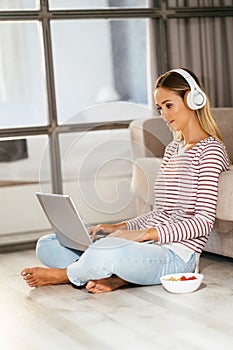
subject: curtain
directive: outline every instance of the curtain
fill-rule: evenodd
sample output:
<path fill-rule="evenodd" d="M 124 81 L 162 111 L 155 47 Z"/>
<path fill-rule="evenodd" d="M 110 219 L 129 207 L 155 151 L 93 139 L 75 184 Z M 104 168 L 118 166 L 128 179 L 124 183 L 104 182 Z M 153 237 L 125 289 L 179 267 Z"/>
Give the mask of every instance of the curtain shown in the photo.
<path fill-rule="evenodd" d="M 233 72 L 232 68 L 233 46 L 232 34 L 233 34 L 233 17 L 205 17 L 203 18 L 190 18 L 168 19 L 168 25 L 167 29 L 168 37 L 168 63 L 169 69 L 184 67 L 188 68 L 194 71 L 203 83 L 211 102 L 212 107 L 233 107 Z"/>

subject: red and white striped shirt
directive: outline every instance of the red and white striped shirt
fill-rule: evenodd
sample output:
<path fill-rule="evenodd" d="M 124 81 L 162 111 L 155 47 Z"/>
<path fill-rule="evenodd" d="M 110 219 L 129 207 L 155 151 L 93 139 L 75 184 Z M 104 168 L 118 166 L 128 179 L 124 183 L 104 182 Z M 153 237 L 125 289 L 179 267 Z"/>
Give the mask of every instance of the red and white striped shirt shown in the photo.
<path fill-rule="evenodd" d="M 154 185 L 155 199 L 153 210 L 137 218 L 126 221 L 128 229 L 135 230 L 145 229 L 156 227 L 158 234 L 158 244 L 170 244 L 171 248 L 178 243 L 189 250 L 201 253 L 212 229 L 215 220 L 218 190 L 218 182 L 220 173 L 230 168 L 227 154 L 224 145 L 212 136 L 200 141 L 191 149 L 181 154 L 179 152 L 180 141 L 173 141 L 167 146 L 161 167 Z"/>

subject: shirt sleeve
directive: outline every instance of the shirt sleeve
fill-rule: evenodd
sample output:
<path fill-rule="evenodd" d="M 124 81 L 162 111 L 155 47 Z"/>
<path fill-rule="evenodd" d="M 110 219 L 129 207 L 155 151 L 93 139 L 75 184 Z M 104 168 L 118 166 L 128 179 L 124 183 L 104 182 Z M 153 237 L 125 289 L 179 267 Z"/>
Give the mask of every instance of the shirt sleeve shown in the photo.
<path fill-rule="evenodd" d="M 194 239 L 201 236 L 208 236 L 211 230 L 212 230 L 215 219 L 217 202 L 219 174 L 229 167 L 227 154 L 224 148 L 221 144 L 214 145 L 208 144 L 202 151 L 199 161 L 199 176 L 197 186 L 197 198 L 193 217 L 169 224 L 168 223 L 157 226 L 158 236 L 158 243 L 162 244 L 166 243 L 183 241 L 184 240 Z"/>
<path fill-rule="evenodd" d="M 125 222 L 127 226 L 128 230 L 137 230 L 142 229 L 143 226 L 148 219 L 152 214 L 153 212 L 151 211 L 149 212 L 147 212 L 147 213 L 137 217 L 130 220 L 125 221 Z"/>

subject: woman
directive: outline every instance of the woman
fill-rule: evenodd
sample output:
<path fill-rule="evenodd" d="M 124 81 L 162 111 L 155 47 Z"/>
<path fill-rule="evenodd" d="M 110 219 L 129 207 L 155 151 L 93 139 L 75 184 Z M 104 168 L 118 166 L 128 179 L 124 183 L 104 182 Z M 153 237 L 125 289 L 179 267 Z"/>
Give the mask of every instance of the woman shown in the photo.
<path fill-rule="evenodd" d="M 48 235 L 40 239 L 37 244 L 37 254 L 40 259 L 48 268 L 37 267 L 24 269 L 21 274 L 30 287 L 38 287 L 43 285 L 69 283 L 78 286 L 86 285 L 88 291 L 94 293 L 108 292 L 131 283 L 142 285 L 150 285 L 159 284 L 161 275 L 182 272 L 194 272 L 197 268 L 198 260 L 214 224 L 217 199 L 219 174 L 229 168 L 228 157 L 218 129 L 210 112 L 209 102 L 196 76 L 189 70 L 180 69 L 166 72 L 156 82 L 154 95 L 156 104 L 163 118 L 176 137 L 166 148 L 162 164 L 155 183 L 155 203 L 152 211 L 131 220 L 115 224 L 101 224 L 91 228 L 90 233 L 94 239 L 97 232 L 101 231 L 107 234 L 107 238 L 96 241 L 84 252 L 71 250 L 60 245 L 55 234 Z"/>

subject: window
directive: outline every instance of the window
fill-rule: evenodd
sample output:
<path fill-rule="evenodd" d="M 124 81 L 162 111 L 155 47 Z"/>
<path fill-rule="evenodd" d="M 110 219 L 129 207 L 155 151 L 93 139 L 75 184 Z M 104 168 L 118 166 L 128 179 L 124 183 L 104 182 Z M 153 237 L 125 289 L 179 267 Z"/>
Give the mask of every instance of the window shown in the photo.
<path fill-rule="evenodd" d="M 49 153 L 45 150 L 48 144 L 48 140 L 47 136 L 31 136 L 22 138 L 0 138 L 0 192 L 1 202 L 0 219 L 1 223 L 0 232 L 0 236 L 20 232 L 26 233 L 31 231 L 35 232 L 46 229 L 49 230 L 49 225 L 46 219 L 43 215 L 39 206 L 35 199 L 35 192 L 40 191 L 51 192 L 51 183 L 50 164 Z"/>
<path fill-rule="evenodd" d="M 23 10 L 38 10 L 40 6 L 40 5 L 38 0 L 29 0 L 31 1 L 25 0 L 0 0 L 0 11 L 6 10 L 10 11 Z"/>
<path fill-rule="evenodd" d="M 147 19 L 135 19 L 105 20 L 84 20 L 52 21 L 51 26 L 56 95 L 58 120 L 59 124 L 68 123 L 79 123 L 114 120 L 126 120 L 132 118 L 132 113 L 123 113 L 113 116 L 99 113 L 99 108 L 96 109 L 97 113 L 92 113 L 86 108 L 109 102 L 126 101 L 147 106 L 147 58 L 146 54 L 147 46 Z"/>
<path fill-rule="evenodd" d="M 93 224 L 97 222 L 116 222 L 133 216 L 135 212 L 135 204 L 132 197 L 131 188 L 131 174 L 132 162 L 130 148 L 129 129 L 113 129 L 115 130 L 70 133 L 60 135 L 62 176 L 64 192 L 72 196 L 82 217 L 87 224 Z"/>
<path fill-rule="evenodd" d="M 49 5 L 50 9 L 56 10 L 63 9 L 96 9 L 117 8 L 144 8 L 148 6 L 148 1 L 146 0 L 94 0 L 96 1 L 90 0 L 69 0 L 68 4 L 66 0 L 49 0 Z"/>
<path fill-rule="evenodd" d="M 44 54 L 41 23 L 34 21 L 26 21 L 28 22 L 18 21 L 14 22 L 10 21 L 0 22 L 0 51 L 1 55 L 0 68 L 1 73 L 0 88 L 0 128 L 8 128 L 32 126 L 38 126 L 48 124 L 48 114 L 46 92 Z"/>

